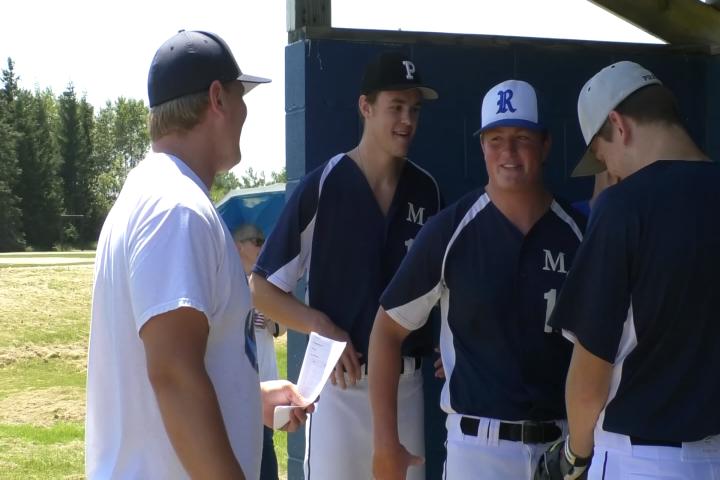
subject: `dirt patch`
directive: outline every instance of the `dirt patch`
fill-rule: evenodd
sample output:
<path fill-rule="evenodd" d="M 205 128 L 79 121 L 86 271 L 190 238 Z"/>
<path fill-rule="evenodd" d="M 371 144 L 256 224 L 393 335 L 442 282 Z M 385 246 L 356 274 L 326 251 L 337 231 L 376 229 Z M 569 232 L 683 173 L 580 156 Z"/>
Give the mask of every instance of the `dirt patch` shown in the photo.
<path fill-rule="evenodd" d="M 7 366 L 19 361 L 38 359 L 48 360 L 55 359 L 61 359 L 71 364 L 80 370 L 85 370 L 87 361 L 87 346 L 83 344 L 55 345 L 30 345 L 13 346 L 3 348 L 0 352 L 0 367 Z"/>
<path fill-rule="evenodd" d="M 79 387 L 51 387 L 44 389 L 34 389 L 12 394 L 0 401 L 0 423 L 21 424 L 30 424 L 40 426 L 49 426 L 59 421 L 74 422 L 82 422 L 85 414 L 85 396 L 84 389 Z"/>

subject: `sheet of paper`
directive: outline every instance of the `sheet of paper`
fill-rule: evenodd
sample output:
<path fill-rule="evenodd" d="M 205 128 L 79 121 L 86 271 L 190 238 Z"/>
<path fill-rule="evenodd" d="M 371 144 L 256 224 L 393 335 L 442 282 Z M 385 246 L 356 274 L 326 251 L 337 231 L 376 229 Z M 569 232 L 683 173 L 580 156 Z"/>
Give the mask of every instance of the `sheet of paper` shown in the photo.
<path fill-rule="evenodd" d="M 344 350 L 346 342 L 336 341 L 311 332 L 297 383 L 299 391 L 308 403 L 300 406 L 306 406 L 315 401 L 318 397 Z M 294 406 L 279 406 L 274 408 L 274 416 L 273 427 L 277 429 L 282 428 L 289 420 L 290 411 Z"/>
<path fill-rule="evenodd" d="M 333 340 L 322 336 L 312 331 L 309 337 L 309 341 L 306 350 L 298 379 L 297 385 L 300 392 L 309 402 L 314 402 L 320 394 L 323 388 L 344 350 L 346 343 Z"/>

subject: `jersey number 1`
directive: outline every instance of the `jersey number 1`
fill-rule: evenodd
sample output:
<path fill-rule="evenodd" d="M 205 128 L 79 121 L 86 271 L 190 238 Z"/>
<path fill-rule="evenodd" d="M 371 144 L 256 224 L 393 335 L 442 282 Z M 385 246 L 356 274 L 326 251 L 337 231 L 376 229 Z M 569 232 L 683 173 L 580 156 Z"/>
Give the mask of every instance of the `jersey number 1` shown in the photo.
<path fill-rule="evenodd" d="M 546 333 L 552 333 L 553 329 L 548 324 L 549 320 L 555 305 L 556 299 L 557 289 L 552 289 L 547 292 L 545 292 L 544 297 L 546 301 L 546 309 L 544 331 Z"/>

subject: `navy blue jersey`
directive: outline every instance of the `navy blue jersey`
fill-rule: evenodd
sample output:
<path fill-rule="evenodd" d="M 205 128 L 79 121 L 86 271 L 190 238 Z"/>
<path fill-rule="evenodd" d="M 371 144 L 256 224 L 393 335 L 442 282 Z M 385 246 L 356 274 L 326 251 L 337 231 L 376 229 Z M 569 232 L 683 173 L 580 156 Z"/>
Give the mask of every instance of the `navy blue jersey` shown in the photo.
<path fill-rule="evenodd" d="M 606 431 L 656 440 L 675 441 L 694 441 L 720 432 L 720 223 L 720 165 L 704 162 L 660 161 L 647 166 L 606 191 L 599 197 L 591 215 L 587 235 L 578 254 L 551 321 L 552 326 L 564 329 L 570 338 L 578 340 L 589 352 L 615 365 L 608 402 L 597 424 Z"/>
<path fill-rule="evenodd" d="M 396 271 L 417 233 L 428 218 L 439 211 L 441 201 L 438 187 L 432 176 L 410 161 L 405 161 L 387 217 L 382 212 L 364 174 L 350 157 L 341 153 L 306 176 L 293 193 L 262 250 L 254 270 L 285 292 L 293 291 L 302 275 L 307 270 L 307 304 L 328 315 L 333 322 L 349 333 L 355 349 L 366 359 L 370 333 L 378 307 L 381 293 Z M 408 339 L 402 347 L 405 355 L 424 355 L 432 352 L 431 331 L 427 329 Z"/>
<path fill-rule="evenodd" d="M 555 201 L 525 236 L 498 210 L 483 190 L 469 194 L 431 219 L 421 231 L 394 278 L 381 297 L 381 306 L 403 327 L 414 330 L 424 325 L 429 311 L 439 300 L 441 312 L 441 350 L 446 377 L 441 396 L 441 407 L 447 412 L 509 420 L 545 420 L 565 418 L 563 388 L 572 347 L 560 333 L 547 327 L 546 322 L 582 237 L 584 219 L 577 213 Z"/>

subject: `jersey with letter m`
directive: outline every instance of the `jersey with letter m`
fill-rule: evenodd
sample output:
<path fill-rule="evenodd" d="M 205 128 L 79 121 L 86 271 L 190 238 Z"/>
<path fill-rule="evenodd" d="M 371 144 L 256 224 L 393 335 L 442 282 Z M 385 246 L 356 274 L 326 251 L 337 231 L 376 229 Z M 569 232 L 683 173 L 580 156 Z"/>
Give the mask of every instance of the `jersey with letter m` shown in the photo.
<path fill-rule="evenodd" d="M 303 275 L 307 273 L 306 299 L 309 306 L 325 313 L 337 325 L 349 334 L 356 350 L 366 359 L 370 332 L 378 308 L 380 295 L 398 267 L 423 224 L 439 210 L 441 202 L 438 186 L 432 176 L 410 161 L 405 161 L 391 205 L 386 215 L 382 211 L 364 174 L 353 160 L 345 154 L 339 154 L 303 178 L 289 199 L 255 266 L 254 271 L 285 292 L 292 292 Z M 432 352 L 430 331 L 426 330 L 408 339 L 402 348 L 405 355 L 424 355 Z"/>
<path fill-rule="evenodd" d="M 441 407 L 447 412 L 513 421 L 561 419 L 565 417 L 563 390 L 571 349 L 560 333 L 547 328 L 546 322 L 581 240 L 585 220 L 574 211 L 554 200 L 548 210 L 524 236 L 491 201 L 487 193 L 481 190 L 469 194 L 431 219 L 421 232 L 381 299 L 381 304 L 390 316 L 406 329 L 414 330 L 424 326 L 429 311 L 439 300 L 441 313 L 441 350 L 446 379 L 441 396 Z"/>

